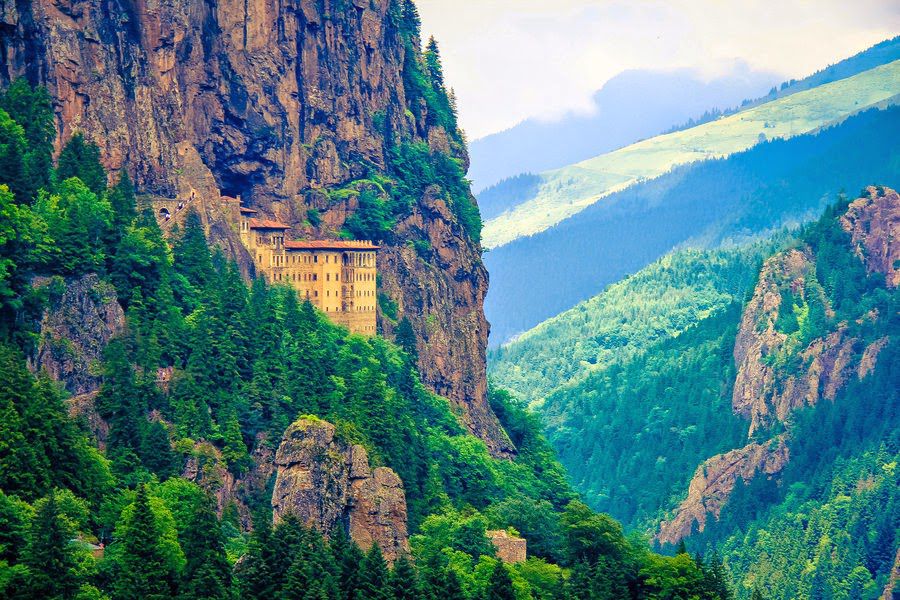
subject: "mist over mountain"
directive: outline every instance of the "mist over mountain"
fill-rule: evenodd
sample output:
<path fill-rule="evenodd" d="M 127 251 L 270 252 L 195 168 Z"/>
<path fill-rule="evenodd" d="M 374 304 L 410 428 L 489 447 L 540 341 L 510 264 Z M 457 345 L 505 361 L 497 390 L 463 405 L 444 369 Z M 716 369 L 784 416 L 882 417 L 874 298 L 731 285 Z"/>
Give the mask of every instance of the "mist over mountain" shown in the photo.
<path fill-rule="evenodd" d="M 745 99 L 763 95 L 782 78 L 775 73 L 752 71 L 744 62 L 738 62 L 731 73 L 708 80 L 695 70 L 686 68 L 669 71 L 647 70 L 627 70 L 612 78 L 594 94 L 594 111 L 590 114 L 570 113 L 557 120 L 529 119 L 509 129 L 474 141 L 470 144 L 471 164 L 468 174 L 473 181 L 473 190 L 478 193 L 505 178 L 525 172 L 536 172 L 555 168 L 624 146 L 646 137 L 653 136 L 713 109 L 725 109 L 738 105 Z"/>
<path fill-rule="evenodd" d="M 682 166 L 663 176 L 627 188 L 540 233 L 521 238 L 484 254 L 491 277 L 491 287 L 484 306 L 491 326 L 491 345 L 498 345 L 601 291 L 604 287 L 636 271 L 678 246 L 713 247 L 735 240 L 748 240 L 762 233 L 815 218 L 834 192 L 844 187 L 852 192 L 868 182 L 888 179 L 897 174 L 896 133 L 899 107 L 882 110 L 873 109 L 818 133 L 764 143 L 731 157 Z M 541 294 L 533 294 L 535 281 L 541 281 Z"/>

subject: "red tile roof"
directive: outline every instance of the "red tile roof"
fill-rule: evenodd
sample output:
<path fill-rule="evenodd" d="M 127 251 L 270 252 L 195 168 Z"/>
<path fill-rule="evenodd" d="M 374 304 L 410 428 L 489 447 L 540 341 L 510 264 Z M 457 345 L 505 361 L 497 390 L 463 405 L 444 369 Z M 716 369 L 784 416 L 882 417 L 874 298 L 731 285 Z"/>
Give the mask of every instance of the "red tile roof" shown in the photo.
<path fill-rule="evenodd" d="M 246 214 L 256 214 L 258 211 L 254 209 L 242 206 L 240 208 L 240 212 Z"/>
<path fill-rule="evenodd" d="M 290 229 L 290 226 L 273 220 L 252 218 L 248 220 L 250 229 Z"/>
<path fill-rule="evenodd" d="M 286 249 L 306 250 L 317 249 L 330 249 L 373 250 L 378 250 L 378 246 L 369 241 L 335 240 L 296 240 L 292 241 L 286 241 L 284 245 Z"/>

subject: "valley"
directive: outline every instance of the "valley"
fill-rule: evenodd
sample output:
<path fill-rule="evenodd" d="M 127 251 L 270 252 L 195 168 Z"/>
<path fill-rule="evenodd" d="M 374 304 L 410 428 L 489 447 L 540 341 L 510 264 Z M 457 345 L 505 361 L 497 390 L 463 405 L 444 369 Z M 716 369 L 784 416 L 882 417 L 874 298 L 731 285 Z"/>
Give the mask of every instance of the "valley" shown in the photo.
<path fill-rule="evenodd" d="M 120 0 L 0 1 L 0 598 L 17 600 L 874 600 L 896 595 L 900 533 L 900 295 L 900 105 L 900 38 L 841 21 L 856 41 L 828 39 L 850 57 L 820 69 L 838 49 L 788 61 L 781 54 L 798 40 L 771 37 L 771 58 L 751 24 L 721 24 L 681 7 L 640 19 L 641 43 L 630 7 L 464 4 L 403 0 L 318 0 L 131 3 Z M 536 26 L 549 56 L 580 58 L 593 113 L 579 112 L 573 96 L 555 122 L 541 113 L 470 145 L 465 130 L 476 111 L 517 114 L 547 87 L 538 75 L 554 59 L 532 54 Z M 794 29 L 805 36 L 835 15 L 801 8 Z M 506 60 L 528 62 L 529 78 L 496 71 L 496 42 Z M 713 27 L 727 43 L 686 34 L 687 22 Z M 813 74 L 769 87 L 787 65 Z M 577 89 L 556 78 L 560 98 Z M 734 6 L 751 22 L 759 8 Z M 439 44 L 441 31 L 462 47 Z"/>

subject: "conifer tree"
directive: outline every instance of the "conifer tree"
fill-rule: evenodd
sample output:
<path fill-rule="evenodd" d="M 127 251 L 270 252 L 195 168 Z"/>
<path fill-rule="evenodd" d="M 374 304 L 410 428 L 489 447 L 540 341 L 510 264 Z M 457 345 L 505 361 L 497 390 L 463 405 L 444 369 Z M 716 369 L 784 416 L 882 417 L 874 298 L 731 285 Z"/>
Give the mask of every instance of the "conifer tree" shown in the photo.
<path fill-rule="evenodd" d="M 23 554 L 23 563 L 29 568 L 30 590 L 33 598 L 72 598 L 80 585 L 77 569 L 77 561 L 73 542 L 76 532 L 66 517 L 61 513 L 56 491 L 50 493 L 46 499 L 38 502 L 28 537 L 28 542 Z"/>
<path fill-rule="evenodd" d="M 390 600 L 389 571 L 378 544 L 374 544 L 365 555 L 360 574 L 360 584 L 356 596 L 356 600 Z"/>
<path fill-rule="evenodd" d="M 214 498 L 208 497 L 197 503 L 185 532 L 182 546 L 187 560 L 181 583 L 180 597 L 184 600 L 224 600 L 231 597 L 231 568 L 227 559 L 220 524 L 214 510 Z"/>
<path fill-rule="evenodd" d="M 208 283 L 213 272 L 212 259 L 199 213 L 191 207 L 186 217 L 184 229 L 174 248 L 176 267 L 177 271 L 186 276 L 191 284 L 202 288 Z"/>
<path fill-rule="evenodd" d="M 400 321 L 397 328 L 395 338 L 396 343 L 408 353 L 415 363 L 418 358 L 416 339 L 415 333 L 408 317 L 404 316 Z"/>
<path fill-rule="evenodd" d="M 240 597 L 255 600 L 267 600 L 273 598 L 277 590 L 277 575 L 273 573 L 274 554 L 272 530 L 270 518 L 261 512 L 257 512 L 253 518 L 253 531 L 251 535 L 247 553 L 237 574 Z"/>
<path fill-rule="evenodd" d="M 129 225 L 133 222 L 137 215 L 135 192 L 134 187 L 127 170 L 123 168 L 120 172 L 119 178 L 115 186 L 110 190 L 109 199 L 113 212 L 113 221 L 115 230 L 120 233 Z"/>
<path fill-rule="evenodd" d="M 56 177 L 58 185 L 71 177 L 77 177 L 95 194 L 99 196 L 107 189 L 107 175 L 100 161 L 100 153 L 99 148 L 95 143 L 86 141 L 82 132 L 76 132 L 65 145 L 60 153 L 57 163 Z"/>
<path fill-rule="evenodd" d="M 394 600 L 418 600 L 421 596 L 421 592 L 416 571 L 407 557 L 404 555 L 398 558 L 393 567 L 390 578 L 390 587 Z"/>
<path fill-rule="evenodd" d="M 168 554 L 174 550 L 164 545 L 163 534 L 152 508 L 146 485 L 142 484 L 138 487 L 133 506 L 133 510 L 124 523 L 116 543 L 121 545 L 112 596 L 116 600 L 160 600 L 172 598 L 176 574 L 173 567 L 173 557 Z M 175 551 L 181 552 L 176 543 Z"/>
<path fill-rule="evenodd" d="M 401 26 L 401 32 L 410 40 L 418 38 L 421 27 L 421 20 L 416 6 L 414 0 L 402 0 L 403 4 Z"/>
<path fill-rule="evenodd" d="M 19 353 L 8 346 L 0 344 L 0 488 L 5 492 L 21 495 L 25 499 L 35 498 L 39 493 L 46 475 L 40 471 L 33 447 L 27 442 L 25 424 L 19 411 L 22 406 L 29 401 L 28 396 L 32 391 L 32 387 L 29 374 L 25 369 Z"/>
<path fill-rule="evenodd" d="M 19 202 L 30 202 L 40 189 L 49 189 L 52 165 L 53 142 L 56 136 L 55 121 L 51 98 L 45 87 L 40 86 L 32 88 L 24 78 L 17 78 L 0 98 L 0 108 L 6 111 L 13 120 L 23 128 L 26 145 L 24 161 L 25 184 Z M 0 182 L 10 183 L 1 177 Z"/>
<path fill-rule="evenodd" d="M 244 442 L 237 416 L 233 409 L 227 412 L 227 416 L 225 419 L 223 436 L 224 438 L 224 446 L 221 454 L 228 464 L 234 471 L 239 473 L 245 471 L 248 467 L 248 463 L 250 460 L 246 445 Z"/>
<path fill-rule="evenodd" d="M 23 128 L 17 123 L 4 111 L 0 108 L 0 183 L 7 184 L 15 197 L 17 203 L 24 204 L 30 201 L 30 188 L 25 166 L 26 141 Z"/>
<path fill-rule="evenodd" d="M 442 90 L 444 86 L 444 81 L 439 48 L 435 39 L 432 35 L 428 41 L 424 55 L 425 60 L 432 84 L 435 89 Z"/>
<path fill-rule="evenodd" d="M 158 476 L 160 480 L 164 480 L 178 472 L 178 459 L 171 446 L 171 442 L 168 430 L 160 421 L 149 422 L 144 418 L 140 425 L 141 433 L 140 451 L 139 455 L 144 466 Z"/>
<path fill-rule="evenodd" d="M 338 584 L 341 596 L 345 600 L 354 600 L 360 581 L 360 572 L 364 556 L 358 545 L 350 539 L 344 528 L 339 526 L 332 533 L 329 546 L 338 571 Z"/>
<path fill-rule="evenodd" d="M 497 561 L 489 581 L 485 594 L 485 600 L 515 600 L 515 594 L 511 577 L 506 567 L 502 561 Z"/>

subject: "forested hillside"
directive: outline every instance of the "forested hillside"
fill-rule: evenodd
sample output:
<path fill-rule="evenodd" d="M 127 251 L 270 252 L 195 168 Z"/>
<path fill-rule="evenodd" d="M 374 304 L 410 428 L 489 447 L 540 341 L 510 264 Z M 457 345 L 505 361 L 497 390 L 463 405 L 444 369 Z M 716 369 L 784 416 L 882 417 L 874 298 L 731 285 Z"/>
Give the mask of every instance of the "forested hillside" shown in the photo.
<path fill-rule="evenodd" d="M 525 199 L 512 209 L 485 223 L 483 235 L 486 248 L 497 248 L 522 237 L 537 234 L 598 203 L 607 204 L 608 195 L 641 182 L 662 176 L 678 166 L 726 157 L 753 147 L 766 140 L 791 138 L 810 133 L 837 123 L 866 109 L 881 108 L 895 104 L 900 93 L 900 61 L 894 61 L 843 79 L 768 102 L 741 112 L 687 129 L 655 137 L 551 171 L 540 173 L 541 181 L 535 196 Z"/>
<path fill-rule="evenodd" d="M 770 240 L 741 247 L 724 250 L 680 250 L 664 257 L 590 299 L 544 322 L 515 340 L 489 353 L 489 375 L 495 383 L 529 402 L 542 400 L 554 391 L 578 381 L 594 371 L 631 358 L 653 345 L 680 334 L 701 320 L 727 310 L 733 303 L 741 301 L 754 282 L 760 264 L 776 245 L 776 241 Z"/>
<path fill-rule="evenodd" d="M 619 524 L 579 503 L 532 415 L 500 391 L 491 394 L 492 405 L 518 451 L 515 459 L 493 459 L 485 443 L 464 429 L 457 409 L 422 385 L 415 358 L 415 338 L 408 330 L 397 342 L 349 335 L 286 287 L 242 279 L 238 266 L 207 240 L 200 216 L 190 211 L 183 224 L 163 235 L 152 212 L 140 206 L 126 170 L 109 185 L 98 147 L 76 133 L 53 161 L 52 99 L 19 79 L 0 98 L 0 397 L 0 596 L 14 598 L 298 598 L 335 599 L 668 598 L 678 594 L 728 598 L 720 564 L 700 564 L 685 553 L 667 558 L 650 552 L 643 540 L 627 540 Z M 310 447 L 319 467 L 331 460 L 313 438 L 281 438 L 286 426 L 332 422 L 337 441 L 354 447 L 353 480 L 369 485 L 397 476 L 410 534 L 409 551 L 388 564 L 374 541 L 365 553 L 346 535 L 345 522 L 331 523 L 329 539 L 287 510 L 273 526 L 272 482 L 285 474 L 286 454 Z M 507 566 L 499 560 L 485 532 L 489 527 L 527 536 L 530 559 Z M 339 503 L 324 481 L 310 487 L 316 506 Z M 375 475 L 364 477 L 359 452 L 367 454 Z"/>
<path fill-rule="evenodd" d="M 900 108 L 866 112 L 813 135 L 768 142 L 728 158 L 682 167 L 663 177 L 630 187 L 594 205 L 552 229 L 487 252 L 484 259 L 491 273 L 491 290 L 486 300 L 486 312 L 492 325 L 492 345 L 497 345 L 601 291 L 604 287 L 644 267 L 679 245 L 712 248 L 724 243 L 746 240 L 815 218 L 838 189 L 855 190 L 874 181 L 892 180 L 900 170 L 900 159 L 894 140 L 900 132 Z M 541 282 L 541 294 L 531 293 L 535 281 Z"/>
<path fill-rule="evenodd" d="M 766 598 L 878 598 L 888 583 L 898 545 L 897 478 L 900 373 L 897 361 L 899 248 L 894 237 L 900 214 L 900 197 L 892 190 L 872 187 L 853 203 L 843 197 L 819 220 L 769 246 L 758 244 L 746 251 L 676 252 L 569 312 L 555 318 L 496 355 L 495 373 L 526 391 L 546 376 L 545 397 L 535 403 L 547 425 L 549 438 L 588 503 L 671 546 L 683 541 L 692 552 L 721 557 L 741 599 L 760 593 Z M 591 332 L 600 334 L 580 343 L 555 341 L 554 332 Z M 644 326 L 627 325 L 625 317 L 655 311 L 657 318 Z M 759 258 L 782 247 L 759 268 Z M 578 364 L 586 357 L 597 357 L 597 365 Z M 645 293 L 658 282 L 659 297 Z"/>

